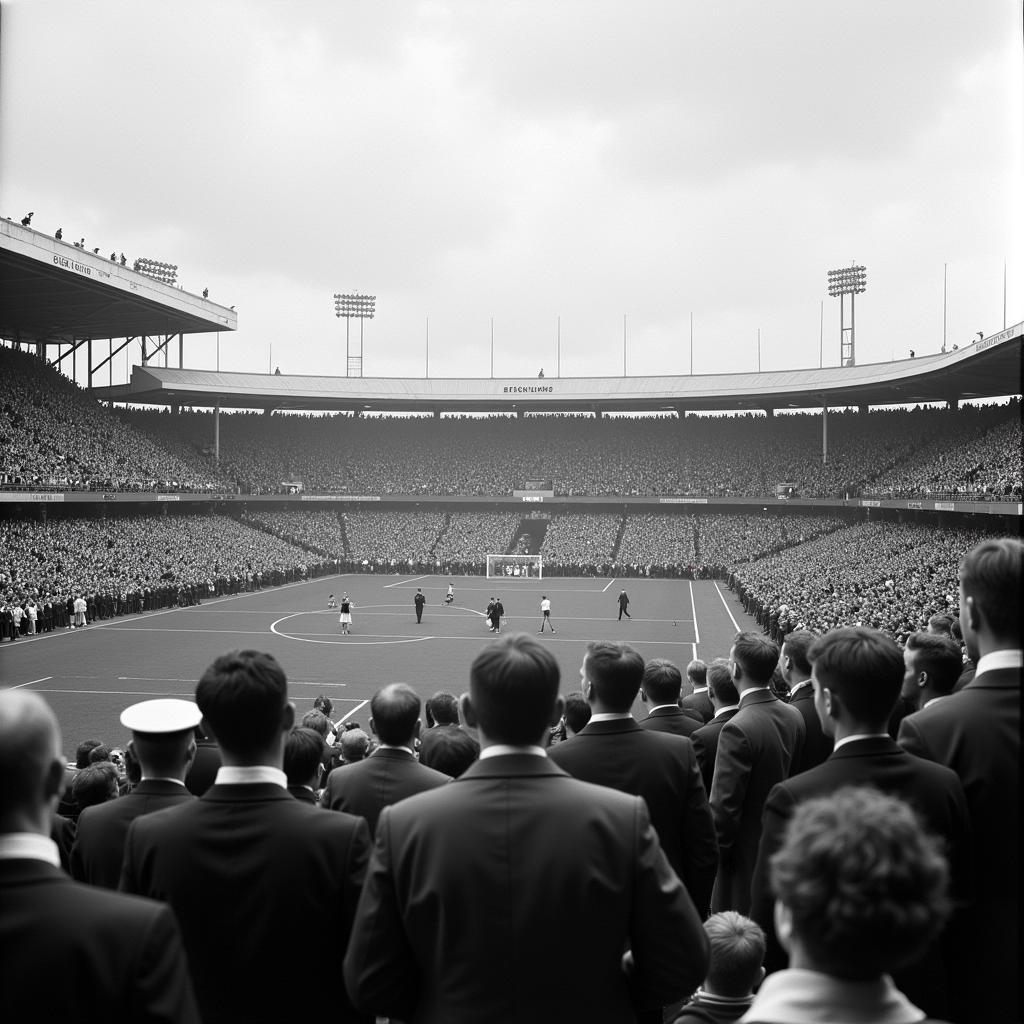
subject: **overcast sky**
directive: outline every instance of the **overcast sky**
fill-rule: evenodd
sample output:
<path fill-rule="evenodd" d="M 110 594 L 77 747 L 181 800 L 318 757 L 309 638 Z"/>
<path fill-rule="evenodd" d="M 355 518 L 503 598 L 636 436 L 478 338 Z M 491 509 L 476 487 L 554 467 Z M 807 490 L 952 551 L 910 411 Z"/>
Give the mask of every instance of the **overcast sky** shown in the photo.
<path fill-rule="evenodd" d="M 943 341 L 943 267 L 948 263 L 947 336 L 950 345 L 1003 329 L 1005 262 L 1008 324 L 1024 319 L 1021 11 L 1017 0 L 860 0 L 855 4 L 768 0 L 364 2 L 21 0 L 0 7 L 0 217 L 35 211 L 33 227 L 101 247 L 178 264 L 181 285 L 238 309 L 239 330 L 220 339 L 223 369 L 345 374 L 345 327 L 334 315 L 333 293 L 354 290 L 377 294 L 377 316 L 364 327 L 364 376 L 423 376 L 429 316 L 429 376 L 489 376 L 493 316 L 495 377 L 555 375 L 558 317 L 562 376 L 622 374 L 624 313 L 628 374 L 688 373 L 693 312 L 695 373 L 755 370 L 760 327 L 762 369 L 818 366 L 822 300 L 825 366 L 839 361 L 839 308 L 826 292 L 826 270 L 858 262 L 867 267 L 867 291 L 856 300 L 857 353 L 860 364 L 938 351 Z M 213 335 L 185 339 L 186 365 L 214 366 Z"/>

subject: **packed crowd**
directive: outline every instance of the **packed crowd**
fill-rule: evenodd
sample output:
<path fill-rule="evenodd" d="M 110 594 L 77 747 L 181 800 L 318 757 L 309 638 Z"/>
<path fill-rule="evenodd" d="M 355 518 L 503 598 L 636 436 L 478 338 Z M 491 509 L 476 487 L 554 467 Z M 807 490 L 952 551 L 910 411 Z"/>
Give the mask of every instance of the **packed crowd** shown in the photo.
<path fill-rule="evenodd" d="M 243 514 L 242 520 L 259 530 L 272 534 L 292 544 L 332 559 L 343 560 L 347 557 L 348 549 L 343 522 L 336 512 L 321 510 L 254 511 Z"/>
<path fill-rule="evenodd" d="M 729 584 L 742 599 L 746 609 L 766 629 L 778 630 L 777 636 L 795 628 L 820 632 L 846 625 L 861 625 L 879 629 L 903 643 L 908 635 L 924 628 L 931 614 L 955 612 L 957 605 L 957 567 L 963 552 L 982 539 L 982 531 L 875 522 L 844 527 L 825 536 L 736 568 L 729 577 Z"/>
<path fill-rule="evenodd" d="M 443 691 L 425 700 L 407 683 L 385 683 L 368 701 L 375 742 L 352 721 L 336 720 L 326 694 L 297 722 L 283 669 L 271 654 L 240 650 L 218 657 L 198 682 L 194 700 L 143 701 L 120 715 L 131 740 L 122 750 L 95 738 L 79 743 L 75 766 L 63 768 L 56 720 L 39 693 L 0 690 L 0 746 L 12 783 L 0 789 L 0 875 L 6 913 L 0 917 L 0 1016 L 33 1020 L 43 998 L 52 1019 L 64 1019 L 85 1001 L 106 1019 L 127 1003 L 141 1019 L 235 1024 L 288 1019 L 295 995 L 280 977 L 300 977 L 314 948 L 340 1020 L 579 1020 L 665 1024 L 808 1024 L 822 1020 L 890 1024 L 1011 1024 L 1019 1019 L 1021 575 L 1024 547 L 1016 538 L 977 540 L 964 530 L 947 538 L 958 562 L 959 623 L 973 675 L 965 679 L 948 617 L 908 636 L 905 649 L 872 626 L 787 632 L 780 643 L 757 631 L 738 632 L 718 658 L 680 666 L 612 640 L 590 643 L 580 666 L 581 689 L 565 695 L 558 662 L 543 639 L 512 633 L 486 645 L 474 659 L 462 697 Z M 864 537 L 891 555 L 914 547 L 913 537 Z"/>
<path fill-rule="evenodd" d="M 373 512 L 349 511 L 342 515 L 345 533 L 348 541 L 348 557 L 351 562 L 366 563 L 379 571 L 396 571 L 402 568 L 426 567 L 437 565 L 433 549 L 445 522 L 445 514 L 437 511 L 407 512 Z"/>
<path fill-rule="evenodd" d="M 545 533 L 540 552 L 544 560 L 545 570 L 548 574 L 577 575 L 603 574 L 610 571 L 614 552 L 623 521 L 620 515 L 568 513 L 551 518 Z"/>
<path fill-rule="evenodd" d="M 306 491 L 344 495 L 509 495 L 530 479 L 551 479 L 558 496 L 623 496 L 656 494 L 711 497 L 774 496 L 777 483 L 792 483 L 800 497 L 847 498 L 866 494 L 993 499 L 1021 494 L 1020 404 L 1002 406 L 829 413 L 828 457 L 822 462 L 821 415 L 654 418 L 555 416 L 521 418 L 366 418 L 239 413 L 220 416 L 221 469 L 249 493 L 280 493 L 299 480 Z M 213 438 L 212 413 L 188 412 L 177 416 L 149 411 L 118 411 L 124 422 L 159 437 L 177 437 L 185 448 L 206 450 Z"/>
<path fill-rule="evenodd" d="M 152 437 L 139 427 L 129 426 L 86 395 L 72 382 L 27 353 L 0 345 L 0 434 L 6 439 L 4 459 L 0 460 L 0 488 L 72 491 L 182 491 L 187 492 L 236 491 L 235 482 L 218 471 L 214 463 L 173 436 Z"/>
<path fill-rule="evenodd" d="M 72 625 L 65 606 L 79 597 L 87 604 L 87 620 L 195 603 L 203 598 L 244 591 L 338 571 L 336 562 L 223 515 L 131 516 L 110 519 L 86 518 L 0 521 L 0 637 L 26 635 L 35 607 L 39 631 Z"/>

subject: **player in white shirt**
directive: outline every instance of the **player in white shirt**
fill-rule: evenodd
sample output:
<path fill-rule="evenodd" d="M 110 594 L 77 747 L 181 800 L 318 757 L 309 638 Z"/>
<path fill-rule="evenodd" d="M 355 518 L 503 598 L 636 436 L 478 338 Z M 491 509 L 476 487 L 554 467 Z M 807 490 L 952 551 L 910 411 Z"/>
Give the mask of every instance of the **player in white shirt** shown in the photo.
<path fill-rule="evenodd" d="M 542 595 L 541 603 L 542 619 L 541 627 L 538 633 L 544 633 L 545 623 L 550 629 L 553 635 L 555 632 L 550 615 L 551 601 L 544 595 Z"/>

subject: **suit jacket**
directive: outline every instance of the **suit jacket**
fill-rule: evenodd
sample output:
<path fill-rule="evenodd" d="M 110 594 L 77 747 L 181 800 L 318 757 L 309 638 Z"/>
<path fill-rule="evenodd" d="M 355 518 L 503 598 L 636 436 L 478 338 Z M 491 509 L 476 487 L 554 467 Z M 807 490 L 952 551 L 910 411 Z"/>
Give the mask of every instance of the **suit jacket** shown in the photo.
<path fill-rule="evenodd" d="M 589 723 L 574 737 L 549 749 L 549 756 L 558 765 L 578 779 L 643 797 L 666 857 L 685 885 L 699 913 L 704 916 L 709 905 L 717 858 L 714 830 L 706 794 L 692 744 L 688 738 L 643 729 L 633 718 Z"/>
<path fill-rule="evenodd" d="M 287 790 L 293 797 L 301 802 L 316 805 L 317 799 L 315 792 L 306 786 L 300 785 L 288 785 Z"/>
<path fill-rule="evenodd" d="M 63 816 L 54 811 L 51 815 L 51 830 L 50 837 L 57 845 L 62 869 L 70 875 L 70 860 L 76 834 L 76 822 L 69 818 Z"/>
<path fill-rule="evenodd" d="M 696 987 L 707 965 L 707 945 L 697 912 L 664 856 L 642 800 L 573 779 L 550 760 L 524 753 L 480 760 L 447 785 L 384 809 L 344 968 L 349 994 L 364 1010 L 425 1024 L 525 1021 L 542 1024 L 579 1020 L 599 1024 L 634 1020 L 635 1006 L 660 1007 Z M 636 965 L 629 981 L 619 961 L 628 944 Z"/>
<path fill-rule="evenodd" d="M 206 791 L 213 784 L 222 761 L 219 745 L 212 739 L 197 740 L 196 752 L 185 778 L 185 784 L 187 789 L 196 796 L 202 796 Z"/>
<path fill-rule="evenodd" d="M 710 801 L 719 847 L 719 866 L 711 908 L 714 912 L 731 909 L 748 915 L 750 906 L 750 889 L 761 832 L 761 815 L 771 788 L 791 775 L 791 766 L 800 756 L 804 732 L 803 718 L 796 709 L 774 697 L 768 690 L 741 695 L 740 711 L 720 730 Z"/>
<path fill-rule="evenodd" d="M 77 880 L 115 890 L 120 881 L 125 837 L 131 823 L 136 817 L 195 799 L 182 785 L 161 779 L 143 781 L 125 796 L 84 810 L 79 817 L 76 840 L 71 852 L 70 872 Z"/>
<path fill-rule="evenodd" d="M 76 883 L 57 868 L 37 859 L 0 860 L 0 1021 L 74 1021 L 86 1014 L 97 1021 L 200 1023 L 179 929 L 169 908 L 153 902 Z"/>
<path fill-rule="evenodd" d="M 831 755 L 834 745 L 833 738 L 824 733 L 814 703 L 813 685 L 809 684 L 801 687 L 791 699 L 789 703 L 798 710 L 803 718 L 805 727 L 805 736 L 801 754 L 797 762 L 793 767 L 790 774 L 794 775 L 804 772 L 821 764 Z"/>
<path fill-rule="evenodd" d="M 701 727 L 701 721 L 685 712 L 680 708 L 660 707 L 651 711 L 647 717 L 639 722 L 641 727 L 649 730 L 683 736 L 690 736 Z"/>
<path fill-rule="evenodd" d="M 322 807 L 361 816 L 366 820 L 372 836 L 383 808 L 415 794 L 447 784 L 450 780 L 449 776 L 420 764 L 406 751 L 379 747 L 368 757 L 360 761 L 334 769 L 329 776 L 321 800 Z"/>
<path fill-rule="evenodd" d="M 1020 949 L 1020 733 L 1021 672 L 1011 668 L 978 673 L 962 690 L 902 719 L 898 743 L 911 753 L 950 767 L 959 776 L 965 791 L 972 826 L 973 862 L 977 865 L 974 906 L 971 911 L 974 936 L 962 967 L 977 992 L 985 992 L 985 1021 L 1019 1021 L 1021 1014 L 1019 981 Z"/>
<path fill-rule="evenodd" d="M 345 814 L 329 814 L 293 798 L 284 788 L 269 782 L 238 785 L 214 785 L 200 799 L 136 819 L 130 826 L 126 844 L 121 888 L 169 902 L 180 924 L 204 1024 L 282 1021 L 295 1015 L 294 990 L 284 980 L 308 976 L 313 955 L 326 964 L 339 964 L 343 958 L 369 851 L 369 835 L 364 820 Z M 348 1005 L 337 1007 L 340 1021 L 358 1019 Z"/>
<path fill-rule="evenodd" d="M 786 967 L 787 958 L 774 933 L 773 910 L 774 899 L 770 888 L 769 859 L 782 845 L 785 829 L 799 803 L 811 798 L 831 795 L 844 786 L 869 786 L 908 802 L 919 815 L 929 831 L 943 839 L 951 871 L 950 895 L 962 906 L 971 894 L 972 882 L 969 815 L 964 791 L 954 771 L 909 754 L 888 737 L 867 737 L 841 746 L 822 765 L 773 786 L 764 810 L 763 829 L 753 883 L 751 916 L 762 926 L 769 940 L 765 961 L 766 970 L 773 971 Z M 930 1015 L 944 1017 L 953 1014 L 946 980 L 963 974 L 951 940 L 945 956 L 942 943 L 935 942 L 922 961 L 894 975 L 898 988 Z"/>
<path fill-rule="evenodd" d="M 679 704 L 684 711 L 691 710 L 696 713 L 706 725 L 714 716 L 714 708 L 707 689 L 701 693 L 692 693 L 682 698 Z"/>
<path fill-rule="evenodd" d="M 719 716 L 715 716 L 704 726 L 695 731 L 690 737 L 697 757 L 706 791 L 710 794 L 712 784 L 719 737 L 722 727 L 736 715 L 738 709 L 734 708 Z"/>

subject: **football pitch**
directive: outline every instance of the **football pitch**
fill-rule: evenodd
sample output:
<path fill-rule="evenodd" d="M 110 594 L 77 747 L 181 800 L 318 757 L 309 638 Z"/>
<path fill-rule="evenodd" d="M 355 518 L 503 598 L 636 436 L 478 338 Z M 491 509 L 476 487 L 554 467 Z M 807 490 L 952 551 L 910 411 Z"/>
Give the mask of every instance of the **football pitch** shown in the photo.
<path fill-rule="evenodd" d="M 320 692 L 332 697 L 335 715 L 367 725 L 369 697 L 386 682 L 407 682 L 424 698 L 441 689 L 460 694 L 467 688 L 470 664 L 492 637 L 483 614 L 490 596 L 500 598 L 507 612 L 502 631 L 538 634 L 542 594 L 551 599 L 555 636 L 546 631 L 542 639 L 560 663 L 563 694 L 579 688 L 579 670 L 588 642 L 599 639 L 625 640 L 646 658 L 665 657 L 683 668 L 694 656 L 709 661 L 727 654 L 736 630 L 757 627 L 725 585 L 711 581 L 584 578 L 490 580 L 480 577 L 356 575 L 337 576 L 209 600 L 200 605 L 101 621 L 80 630 L 60 630 L 0 646 L 0 684 L 37 691 L 51 704 L 61 725 L 65 754 L 73 758 L 75 745 L 87 737 L 122 746 L 129 738 L 119 721 L 120 712 L 130 704 L 157 696 L 193 697 L 196 681 L 218 654 L 241 647 L 269 651 L 279 660 L 289 679 L 289 693 L 301 717 Z M 347 592 L 353 603 L 352 635 L 341 636 L 337 611 L 326 607 L 331 593 L 338 599 Z M 417 624 L 412 599 L 419 587 L 427 599 L 422 623 Z M 629 594 L 631 619 L 618 619 L 618 594 L 623 588 Z M 454 586 L 454 602 L 446 607 L 444 599 L 449 582 Z"/>

